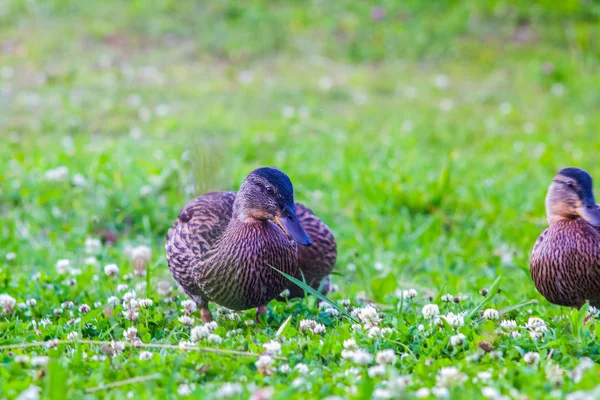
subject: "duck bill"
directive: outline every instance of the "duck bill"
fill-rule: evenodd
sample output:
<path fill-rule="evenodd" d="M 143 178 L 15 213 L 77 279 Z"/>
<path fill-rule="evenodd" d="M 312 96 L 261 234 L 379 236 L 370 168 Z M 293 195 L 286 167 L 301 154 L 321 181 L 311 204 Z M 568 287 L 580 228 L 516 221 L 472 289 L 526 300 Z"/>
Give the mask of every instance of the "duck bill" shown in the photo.
<path fill-rule="evenodd" d="M 597 205 L 592 202 L 586 202 L 583 206 L 577 209 L 579 216 L 592 225 L 596 227 L 600 227 L 600 209 Z"/>
<path fill-rule="evenodd" d="M 312 241 L 307 233 L 303 228 L 300 223 L 293 209 L 289 207 L 285 207 L 282 211 L 281 216 L 276 217 L 275 222 L 298 243 L 305 246 L 310 246 L 312 243 Z"/>

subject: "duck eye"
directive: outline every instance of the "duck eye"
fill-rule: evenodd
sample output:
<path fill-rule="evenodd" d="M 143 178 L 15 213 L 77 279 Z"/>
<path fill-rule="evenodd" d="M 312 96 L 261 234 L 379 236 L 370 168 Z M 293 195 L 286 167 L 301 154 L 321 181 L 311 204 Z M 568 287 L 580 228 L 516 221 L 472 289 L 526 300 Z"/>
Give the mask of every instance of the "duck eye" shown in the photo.
<path fill-rule="evenodd" d="M 567 181 L 566 184 L 568 187 L 573 187 L 573 182 L 571 181 Z"/>
<path fill-rule="evenodd" d="M 266 190 L 265 188 L 267 194 L 271 195 L 274 194 L 274 190 L 273 188 L 268 186 L 267 188 L 266 186 Z"/>

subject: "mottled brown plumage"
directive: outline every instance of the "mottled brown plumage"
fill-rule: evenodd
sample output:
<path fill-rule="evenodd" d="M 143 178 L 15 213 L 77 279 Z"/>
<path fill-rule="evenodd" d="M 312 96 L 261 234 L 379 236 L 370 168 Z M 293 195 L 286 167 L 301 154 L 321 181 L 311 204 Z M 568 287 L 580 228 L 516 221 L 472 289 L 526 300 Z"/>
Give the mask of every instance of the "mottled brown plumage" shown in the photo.
<path fill-rule="evenodd" d="M 535 243 L 530 263 L 530 273 L 537 289 L 550 303 L 579 308 L 587 301 L 595 307 L 600 307 L 600 233 L 597 228 L 600 224 L 600 208 L 596 205 L 593 197 L 591 177 L 584 171 L 576 168 L 567 168 L 558 173 L 550 187 L 546 199 L 547 217 L 550 225 L 540 236 Z"/>
<path fill-rule="evenodd" d="M 257 307 L 257 312 L 264 312 L 264 305 L 281 293 L 291 283 L 270 266 L 300 278 L 300 267 L 308 281 L 315 287 L 333 270 L 336 257 L 335 241 L 329 228 L 306 207 L 293 201 L 293 190 L 288 178 L 280 171 L 270 168 L 262 168 L 252 172 L 245 180 L 239 192 L 216 192 L 203 195 L 191 201 L 184 207 L 167 236 L 166 250 L 169 267 L 175 279 L 183 289 L 199 305 L 204 321 L 212 318 L 207 306 L 209 301 L 237 310 Z"/>

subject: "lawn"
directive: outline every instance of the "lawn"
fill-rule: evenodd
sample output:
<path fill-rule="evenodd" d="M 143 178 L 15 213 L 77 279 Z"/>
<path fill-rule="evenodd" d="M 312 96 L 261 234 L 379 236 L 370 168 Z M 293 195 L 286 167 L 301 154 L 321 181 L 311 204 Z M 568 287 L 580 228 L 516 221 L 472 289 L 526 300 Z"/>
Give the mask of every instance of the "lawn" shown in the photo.
<path fill-rule="evenodd" d="M 205 2 L 186 0 L 80 2 L 73 0 L 3 0 L 0 11 L 0 398 L 38 399 L 91 398 L 389 398 L 590 399 L 599 398 L 600 325 L 594 317 L 586 324 L 587 307 L 579 311 L 552 306 L 537 293 L 529 276 L 528 260 L 535 240 L 546 227 L 544 196 L 554 174 L 565 166 L 577 166 L 600 178 L 597 160 L 600 95 L 600 6 L 594 1 L 383 1 L 376 5 L 358 1 Z M 312 208 L 334 231 L 338 244 L 338 262 L 333 280 L 338 290 L 328 295 L 337 307 L 310 298 L 270 303 L 264 321 L 254 324 L 255 310 L 234 313 L 211 305 L 217 324 L 205 326 L 169 274 L 164 251 L 165 234 L 185 202 L 207 191 L 236 190 L 249 171 L 265 164 L 285 170 L 294 184 L 296 199 Z"/>

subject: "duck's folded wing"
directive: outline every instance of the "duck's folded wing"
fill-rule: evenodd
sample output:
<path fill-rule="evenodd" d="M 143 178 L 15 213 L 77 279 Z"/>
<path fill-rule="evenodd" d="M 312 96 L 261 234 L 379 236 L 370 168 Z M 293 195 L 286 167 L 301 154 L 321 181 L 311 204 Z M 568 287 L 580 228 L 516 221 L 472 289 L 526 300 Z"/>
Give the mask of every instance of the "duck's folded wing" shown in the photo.
<path fill-rule="evenodd" d="M 225 230 L 231 218 L 235 196 L 235 192 L 213 192 L 198 197 L 188 203 L 181 211 L 177 219 L 167 234 L 166 250 L 169 268 L 176 280 L 189 295 L 201 295 L 195 281 L 193 274 L 194 268 L 201 267 L 206 258 L 210 256 L 210 250 L 214 247 Z"/>

